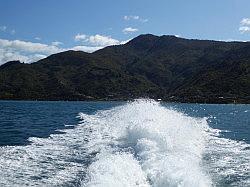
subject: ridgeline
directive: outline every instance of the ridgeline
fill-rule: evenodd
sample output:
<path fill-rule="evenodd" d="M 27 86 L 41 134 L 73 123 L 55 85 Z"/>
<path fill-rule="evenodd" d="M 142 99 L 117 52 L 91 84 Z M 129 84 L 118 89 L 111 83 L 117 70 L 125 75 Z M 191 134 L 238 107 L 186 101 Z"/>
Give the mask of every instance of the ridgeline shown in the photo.
<path fill-rule="evenodd" d="M 25 64 L 18 61 L 14 61 L 8 62 L 0 66 L 0 99 L 29 100 L 124 100 L 143 97 L 147 97 L 156 99 L 160 98 L 165 101 L 182 102 L 223 103 L 250 103 L 250 42 L 227 42 L 203 40 L 194 40 L 179 38 L 172 36 L 156 36 L 148 34 L 138 36 L 126 44 L 114 46 L 110 46 L 92 53 L 87 53 L 80 51 L 68 51 L 52 55 L 46 58 L 30 64 Z"/>

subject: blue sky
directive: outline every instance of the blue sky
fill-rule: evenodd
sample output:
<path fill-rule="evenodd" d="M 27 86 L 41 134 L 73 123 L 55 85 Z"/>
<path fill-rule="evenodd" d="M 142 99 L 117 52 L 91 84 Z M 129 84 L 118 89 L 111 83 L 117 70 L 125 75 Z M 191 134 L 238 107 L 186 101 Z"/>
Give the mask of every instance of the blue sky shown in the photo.
<path fill-rule="evenodd" d="M 65 0 L 2 0 L 0 3 L 0 63 L 10 60 L 19 59 L 25 62 L 31 62 L 47 56 L 54 53 L 70 49 L 81 50 L 90 52 L 108 45 L 113 45 L 123 43 L 139 34 L 150 33 L 157 35 L 176 35 L 186 38 L 222 40 L 228 41 L 233 40 L 250 41 L 250 0 L 147 0 Z"/>

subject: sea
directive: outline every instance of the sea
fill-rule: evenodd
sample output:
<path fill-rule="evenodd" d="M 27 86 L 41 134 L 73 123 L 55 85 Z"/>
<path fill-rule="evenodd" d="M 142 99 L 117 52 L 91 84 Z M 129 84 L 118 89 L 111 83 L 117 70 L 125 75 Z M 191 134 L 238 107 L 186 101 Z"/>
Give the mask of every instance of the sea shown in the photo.
<path fill-rule="evenodd" d="M 133 101 L 121 102 L 87 102 L 77 101 L 73 102 L 61 101 L 0 101 L 0 186 L 7 187 L 37 186 L 62 187 L 80 186 L 87 187 L 211 187 L 250 187 L 250 105 L 244 104 L 200 104 L 168 103 L 147 99 L 138 99 Z"/>

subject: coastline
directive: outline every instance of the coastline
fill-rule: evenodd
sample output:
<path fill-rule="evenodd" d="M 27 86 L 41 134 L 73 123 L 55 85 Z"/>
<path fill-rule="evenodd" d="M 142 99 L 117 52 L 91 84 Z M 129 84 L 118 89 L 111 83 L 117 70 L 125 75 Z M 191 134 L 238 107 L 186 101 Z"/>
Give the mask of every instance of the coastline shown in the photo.
<path fill-rule="evenodd" d="M 196 104 L 250 104 L 250 99 L 248 98 L 242 98 L 230 99 L 226 98 L 224 99 L 220 98 L 214 99 L 216 98 L 205 98 L 199 99 L 195 98 L 183 99 L 175 99 L 157 98 L 145 97 L 125 98 L 77 98 L 1 98 L 0 96 L 0 101 L 48 101 L 52 101 L 75 102 L 79 101 L 84 102 L 123 102 L 132 101 L 136 99 L 140 99 L 143 98 L 157 100 L 161 102 L 173 103 L 177 103 Z"/>

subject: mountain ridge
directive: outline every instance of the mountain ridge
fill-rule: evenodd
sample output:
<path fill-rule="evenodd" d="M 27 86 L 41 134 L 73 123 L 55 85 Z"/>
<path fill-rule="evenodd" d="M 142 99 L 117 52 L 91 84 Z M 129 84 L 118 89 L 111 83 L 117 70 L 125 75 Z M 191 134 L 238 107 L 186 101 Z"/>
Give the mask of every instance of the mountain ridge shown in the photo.
<path fill-rule="evenodd" d="M 63 100 L 123 100 L 132 99 L 140 97 L 148 97 L 156 99 L 160 98 L 167 101 L 182 102 L 223 103 L 250 103 L 250 42 L 225 42 L 210 40 L 198 40 L 181 38 L 169 35 L 157 36 L 150 34 L 144 34 L 136 37 L 125 44 L 121 45 L 110 46 L 91 53 L 79 51 L 68 51 L 54 54 L 31 64 L 24 64 L 17 61 L 8 62 L 0 66 L 0 99 Z"/>

